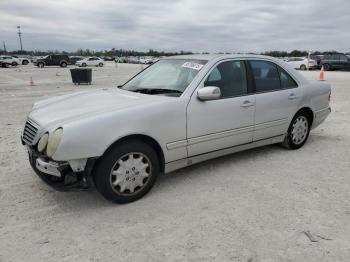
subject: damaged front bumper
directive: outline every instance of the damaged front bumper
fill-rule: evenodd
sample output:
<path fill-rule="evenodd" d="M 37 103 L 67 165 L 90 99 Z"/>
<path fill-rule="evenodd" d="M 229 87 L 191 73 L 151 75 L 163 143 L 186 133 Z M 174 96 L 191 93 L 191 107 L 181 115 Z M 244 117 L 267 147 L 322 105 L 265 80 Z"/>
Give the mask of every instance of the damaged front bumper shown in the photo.
<path fill-rule="evenodd" d="M 46 183 L 50 186 L 57 190 L 61 191 L 76 190 L 86 190 L 94 186 L 93 180 L 91 175 L 92 169 L 96 159 L 79 160 L 71 161 L 54 161 L 46 156 L 37 152 L 31 146 L 27 146 L 29 157 L 29 161 L 33 169 L 38 176 Z"/>
<path fill-rule="evenodd" d="M 47 161 L 47 162 L 43 159 L 39 157 L 36 160 L 36 167 L 39 171 L 48 175 L 56 176 L 57 177 L 61 177 L 62 175 L 60 170 L 63 170 L 68 164 L 69 163 L 65 163 L 61 164 L 56 162 L 51 161 Z"/>

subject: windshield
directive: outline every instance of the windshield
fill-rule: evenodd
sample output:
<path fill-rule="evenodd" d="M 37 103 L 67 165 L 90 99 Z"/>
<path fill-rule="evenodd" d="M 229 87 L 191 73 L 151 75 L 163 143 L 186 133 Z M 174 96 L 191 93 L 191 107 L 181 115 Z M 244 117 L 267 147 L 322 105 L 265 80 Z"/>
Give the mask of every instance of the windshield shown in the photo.
<path fill-rule="evenodd" d="M 123 89 L 136 92 L 140 92 L 149 94 L 164 93 L 177 93 L 179 97 L 181 94 L 192 81 L 206 62 L 206 60 L 172 59 L 165 59 L 157 62 L 150 66 L 125 84 L 122 88 Z"/>

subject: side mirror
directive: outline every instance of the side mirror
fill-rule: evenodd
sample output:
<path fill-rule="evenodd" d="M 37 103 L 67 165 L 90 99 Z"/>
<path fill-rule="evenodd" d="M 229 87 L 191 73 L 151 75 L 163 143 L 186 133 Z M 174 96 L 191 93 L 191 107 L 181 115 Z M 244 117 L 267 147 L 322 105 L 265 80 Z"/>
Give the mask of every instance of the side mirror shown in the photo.
<path fill-rule="evenodd" d="M 197 95 L 199 99 L 200 100 L 204 101 L 209 100 L 215 100 L 220 98 L 221 96 L 221 91 L 219 87 L 213 86 L 208 86 L 201 88 L 197 91 Z"/>

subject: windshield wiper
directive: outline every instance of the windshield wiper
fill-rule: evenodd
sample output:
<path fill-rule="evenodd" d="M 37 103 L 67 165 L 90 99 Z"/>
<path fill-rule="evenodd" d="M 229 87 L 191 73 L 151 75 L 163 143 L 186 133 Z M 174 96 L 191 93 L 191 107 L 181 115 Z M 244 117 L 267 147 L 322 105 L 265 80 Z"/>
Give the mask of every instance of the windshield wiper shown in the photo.
<path fill-rule="evenodd" d="M 138 88 L 140 89 L 130 90 L 128 91 L 138 92 L 146 94 L 153 94 L 170 93 L 183 93 L 182 91 L 174 89 L 152 88 Z"/>

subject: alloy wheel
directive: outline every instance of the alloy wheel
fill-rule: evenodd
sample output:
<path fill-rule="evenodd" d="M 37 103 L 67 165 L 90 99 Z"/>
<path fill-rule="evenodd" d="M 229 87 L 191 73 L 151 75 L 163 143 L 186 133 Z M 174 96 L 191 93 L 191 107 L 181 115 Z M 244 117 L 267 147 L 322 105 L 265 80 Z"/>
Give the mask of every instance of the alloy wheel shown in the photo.
<path fill-rule="evenodd" d="M 302 143 L 303 143 L 307 136 L 309 127 L 308 121 L 306 117 L 301 115 L 295 119 L 295 120 L 292 126 L 292 128 L 291 133 L 293 142 L 297 145 L 299 145 Z"/>
<path fill-rule="evenodd" d="M 113 189 L 117 194 L 130 195 L 134 194 L 141 190 L 147 183 L 148 179 L 151 175 L 152 171 L 152 167 L 151 162 L 147 156 L 139 152 L 133 152 L 124 155 L 117 160 L 112 169 L 110 175 L 110 182 Z"/>

